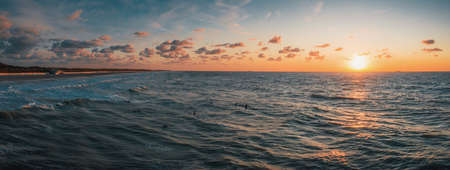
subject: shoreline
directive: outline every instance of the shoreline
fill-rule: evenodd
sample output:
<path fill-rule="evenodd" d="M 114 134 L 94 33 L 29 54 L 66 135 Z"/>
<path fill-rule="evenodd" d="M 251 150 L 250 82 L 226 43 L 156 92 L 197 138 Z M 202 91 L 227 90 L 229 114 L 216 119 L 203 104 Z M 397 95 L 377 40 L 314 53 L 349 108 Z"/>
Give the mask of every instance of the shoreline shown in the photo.
<path fill-rule="evenodd" d="M 68 78 L 83 77 L 87 77 L 105 75 L 117 74 L 130 73 L 149 72 L 153 72 L 151 71 L 92 71 L 88 72 L 64 72 L 64 74 L 56 75 L 50 75 L 46 73 L 0 73 L 0 82 L 7 81 L 16 81 L 31 80 L 35 80 L 56 79 Z"/>

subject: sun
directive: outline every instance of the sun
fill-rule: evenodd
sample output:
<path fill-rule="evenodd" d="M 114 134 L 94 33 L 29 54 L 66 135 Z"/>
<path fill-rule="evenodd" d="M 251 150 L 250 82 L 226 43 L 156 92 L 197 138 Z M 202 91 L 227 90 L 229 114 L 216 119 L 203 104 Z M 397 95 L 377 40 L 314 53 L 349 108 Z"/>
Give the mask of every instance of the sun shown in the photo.
<path fill-rule="evenodd" d="M 366 56 L 362 56 L 356 55 L 358 56 L 354 56 L 352 60 L 350 62 L 350 64 L 349 62 L 351 68 L 355 70 L 361 70 L 365 68 L 366 68 L 368 63 L 367 62 Z"/>

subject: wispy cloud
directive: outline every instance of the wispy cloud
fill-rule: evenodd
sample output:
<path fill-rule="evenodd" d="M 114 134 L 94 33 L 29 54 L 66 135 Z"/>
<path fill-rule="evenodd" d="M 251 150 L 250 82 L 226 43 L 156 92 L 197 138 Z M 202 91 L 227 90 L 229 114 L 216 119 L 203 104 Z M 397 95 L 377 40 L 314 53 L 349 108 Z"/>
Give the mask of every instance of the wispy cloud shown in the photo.
<path fill-rule="evenodd" d="M 322 10 L 324 3 L 323 1 L 318 1 L 320 2 L 317 2 L 314 8 L 314 15 L 318 15 Z"/>
<path fill-rule="evenodd" d="M 392 54 L 391 56 L 390 51 L 388 48 L 383 48 L 385 49 L 377 50 L 379 53 L 378 55 L 375 55 L 375 57 L 380 59 L 383 58 L 388 58 L 386 59 L 392 58 Z"/>
<path fill-rule="evenodd" d="M 150 35 L 148 32 L 136 32 L 132 34 L 134 34 L 134 35 L 140 38 L 146 37 Z"/>
<path fill-rule="evenodd" d="M 438 48 L 423 48 L 422 51 L 427 52 L 439 52 L 444 51 L 442 49 Z"/>
<path fill-rule="evenodd" d="M 83 11 L 84 10 L 78 9 L 80 10 L 77 10 L 71 14 L 71 15 L 67 17 L 67 20 L 72 21 L 79 19 Z"/>
<path fill-rule="evenodd" d="M 328 43 L 324 44 L 316 45 L 317 48 L 326 48 L 330 46 L 330 45 L 331 44 Z"/>
<path fill-rule="evenodd" d="M 203 28 L 197 28 L 192 31 L 194 32 L 203 32 L 207 29 Z"/>

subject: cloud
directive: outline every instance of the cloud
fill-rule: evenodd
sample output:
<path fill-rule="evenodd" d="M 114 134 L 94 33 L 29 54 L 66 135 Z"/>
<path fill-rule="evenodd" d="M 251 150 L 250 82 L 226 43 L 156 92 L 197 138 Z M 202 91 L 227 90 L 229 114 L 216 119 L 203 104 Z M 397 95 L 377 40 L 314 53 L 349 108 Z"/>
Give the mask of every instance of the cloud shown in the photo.
<path fill-rule="evenodd" d="M 327 44 L 316 45 L 317 48 L 326 48 L 330 46 L 330 44 L 329 43 L 325 43 Z"/>
<path fill-rule="evenodd" d="M 263 44 L 262 40 L 261 42 L 260 40 L 257 45 L 260 46 L 264 45 Z"/>
<path fill-rule="evenodd" d="M 444 51 L 442 49 L 438 48 L 423 48 L 422 51 L 430 53 L 433 52 L 439 52 Z"/>
<path fill-rule="evenodd" d="M 288 58 L 292 58 L 296 57 L 296 54 L 292 53 L 289 54 L 284 57 Z"/>
<path fill-rule="evenodd" d="M 79 9 L 81 10 L 77 10 L 71 14 L 71 15 L 67 17 L 67 20 L 72 21 L 79 19 L 81 14 L 82 14 L 83 10 Z"/>
<path fill-rule="evenodd" d="M 231 60 L 234 56 L 225 54 L 226 55 L 223 55 L 219 58 L 227 60 Z"/>
<path fill-rule="evenodd" d="M 194 29 L 193 32 L 203 32 L 207 30 L 204 28 L 196 28 L 198 29 Z"/>
<path fill-rule="evenodd" d="M 390 53 L 388 48 L 383 48 L 385 49 L 377 50 L 377 51 L 381 53 L 377 55 L 375 55 L 375 57 L 380 59 L 384 57 L 385 58 L 390 59 L 388 58 L 392 58 L 392 55 Z M 368 51 L 367 54 L 368 56 Z"/>
<path fill-rule="evenodd" d="M 336 48 L 335 51 L 342 51 L 344 49 L 340 47 L 338 48 Z"/>
<path fill-rule="evenodd" d="M 242 42 L 238 42 L 236 43 L 227 43 L 215 45 L 217 47 L 221 47 L 232 48 L 245 47 L 245 44 Z"/>
<path fill-rule="evenodd" d="M 264 53 L 260 53 L 258 56 L 258 58 L 266 58 L 266 55 Z"/>
<path fill-rule="evenodd" d="M 94 60 L 98 58 L 111 59 L 113 58 L 112 53 L 108 54 L 98 53 L 98 49 L 96 47 L 103 46 L 103 41 L 99 39 L 88 40 L 82 41 L 83 40 L 57 39 L 53 39 L 53 44 L 49 50 L 58 56 L 60 61 L 66 63 L 73 61 L 83 61 Z M 88 49 L 95 48 L 91 51 Z"/>
<path fill-rule="evenodd" d="M 0 15 L 0 35 L 3 31 L 4 32 L 8 31 L 11 27 L 12 26 L 12 22 L 6 17 L 8 16 Z"/>
<path fill-rule="evenodd" d="M 114 53 L 115 51 L 119 51 L 125 53 L 134 53 L 135 51 L 134 46 L 130 44 L 127 44 L 123 45 L 117 45 L 111 46 L 107 48 L 105 48 L 99 51 L 102 53 Z"/>
<path fill-rule="evenodd" d="M 24 59 L 28 56 L 29 52 L 39 45 L 40 42 L 43 41 L 40 36 L 40 31 L 35 28 L 31 27 L 19 27 L 13 28 L 9 27 L 9 30 L 4 30 L 4 35 L 0 39 L 0 54 L 4 56 L 9 58 Z"/>
<path fill-rule="evenodd" d="M 246 58 L 249 53 L 250 55 L 250 51 L 243 51 L 239 53 L 235 53 L 235 55 L 239 56 L 235 59 L 241 60 L 245 58 L 245 56 Z"/>
<path fill-rule="evenodd" d="M 132 34 L 134 34 L 134 35 L 140 38 L 146 37 L 150 35 L 148 32 L 136 32 Z"/>
<path fill-rule="evenodd" d="M 93 40 L 82 41 L 78 40 L 64 40 L 53 44 L 53 47 L 69 48 L 91 48 L 101 46 L 103 45 L 103 41 L 102 41 L 98 39 L 95 39 Z"/>
<path fill-rule="evenodd" d="M 111 37 L 110 36 L 105 34 L 105 35 L 100 36 L 99 39 L 105 41 L 110 41 L 111 39 Z"/>
<path fill-rule="evenodd" d="M 241 55 L 245 55 L 250 54 L 250 51 L 243 51 L 239 54 Z"/>
<path fill-rule="evenodd" d="M 318 51 L 310 51 L 309 54 L 310 57 L 314 57 L 314 59 L 318 60 L 322 60 L 326 57 L 324 56 L 319 54 L 321 53 Z M 307 57 L 307 60 L 311 60 L 313 58 L 308 59 Z"/>
<path fill-rule="evenodd" d="M 43 41 L 41 37 L 40 31 L 37 26 L 31 27 L 19 26 L 13 27 L 13 23 L 7 18 L 7 13 L 0 12 L 0 58 L 5 57 L 11 59 L 29 59 L 30 53 L 34 49 Z"/>
<path fill-rule="evenodd" d="M 156 52 L 154 49 L 146 48 L 140 52 L 139 55 L 140 56 L 149 58 L 155 54 Z"/>
<path fill-rule="evenodd" d="M 427 40 L 422 40 L 422 43 L 426 45 L 431 45 L 435 43 L 435 40 L 431 39 Z"/>
<path fill-rule="evenodd" d="M 200 48 L 195 51 L 193 51 L 197 54 L 213 55 L 221 54 L 226 52 L 225 50 L 218 48 L 211 50 L 209 50 L 205 47 L 201 47 L 203 48 Z"/>
<path fill-rule="evenodd" d="M 290 53 L 294 52 L 293 53 L 299 52 L 304 50 L 303 49 L 295 48 L 291 48 L 291 46 L 287 46 L 285 47 L 281 50 L 277 51 L 281 54 Z"/>
<path fill-rule="evenodd" d="M 313 12 L 312 15 L 308 16 L 305 16 L 304 18 L 305 22 L 312 22 L 315 17 L 321 13 L 319 12 L 321 12 L 324 5 L 324 2 L 322 1 L 318 1 L 313 8 Z"/>
<path fill-rule="evenodd" d="M 190 59 L 190 56 L 185 49 L 194 47 L 193 46 L 193 42 L 190 40 L 175 40 L 171 41 L 166 41 L 162 43 L 156 47 L 157 53 L 158 54 L 163 58 L 180 60 L 184 61 Z"/>
<path fill-rule="evenodd" d="M 314 9 L 314 15 L 318 15 L 321 11 L 323 7 L 324 3 L 323 1 L 319 1 L 316 5 Z"/>
<path fill-rule="evenodd" d="M 265 47 L 261 48 L 261 51 L 265 51 L 268 50 L 268 47 Z"/>
<path fill-rule="evenodd" d="M 282 58 L 281 57 L 273 58 L 271 57 L 266 60 L 268 61 L 274 61 L 278 62 L 282 61 Z"/>
<path fill-rule="evenodd" d="M 270 11 L 266 14 L 265 19 L 266 19 L 270 18 L 272 15 L 272 11 Z"/>
<path fill-rule="evenodd" d="M 268 41 L 270 43 L 277 44 L 281 43 L 281 39 L 282 41 L 281 36 L 275 36 Z"/>

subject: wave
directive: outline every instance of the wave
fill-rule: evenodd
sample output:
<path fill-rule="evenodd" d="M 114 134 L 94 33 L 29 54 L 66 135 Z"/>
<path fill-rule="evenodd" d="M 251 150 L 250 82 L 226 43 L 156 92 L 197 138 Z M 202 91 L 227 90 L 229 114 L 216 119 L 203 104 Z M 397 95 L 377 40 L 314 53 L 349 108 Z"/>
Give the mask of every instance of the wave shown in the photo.
<path fill-rule="evenodd" d="M 143 86 L 139 86 L 137 87 L 136 87 L 128 89 L 129 92 L 133 92 L 138 93 L 142 92 L 149 89 L 147 88 L 149 87 Z"/>
<path fill-rule="evenodd" d="M 357 98 L 348 97 L 340 96 L 328 96 L 316 94 L 311 94 L 310 97 L 313 98 L 328 100 L 360 100 Z"/>
<path fill-rule="evenodd" d="M 23 116 L 20 114 L 18 113 L 20 112 L 14 111 L 0 111 L 0 119 L 8 120 L 12 120 Z"/>
<path fill-rule="evenodd" d="M 20 108 L 25 109 L 31 109 L 35 108 L 45 110 L 54 110 L 54 109 L 53 105 L 42 104 L 38 104 L 34 102 L 31 102 L 31 103 L 24 105 Z"/>

